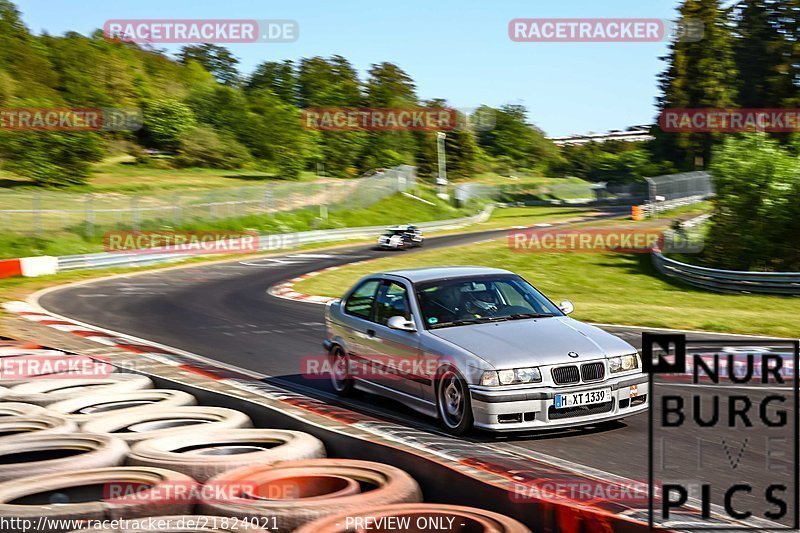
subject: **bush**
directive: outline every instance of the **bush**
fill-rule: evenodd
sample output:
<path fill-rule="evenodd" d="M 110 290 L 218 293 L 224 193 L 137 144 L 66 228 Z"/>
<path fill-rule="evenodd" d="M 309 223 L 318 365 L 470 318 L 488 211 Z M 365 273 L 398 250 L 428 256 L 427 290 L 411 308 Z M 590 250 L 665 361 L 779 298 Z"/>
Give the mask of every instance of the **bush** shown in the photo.
<path fill-rule="evenodd" d="M 277 154 L 277 164 L 279 177 L 288 180 L 296 180 L 300 178 L 302 171 L 304 167 L 304 163 L 297 153 L 289 149 L 282 147 L 278 147 Z"/>
<path fill-rule="evenodd" d="M 33 181 L 39 186 L 63 186 L 84 184 L 90 175 L 91 163 L 99 161 L 104 154 L 98 134 L 85 132 L 68 132 L 26 131 L 24 132 L 4 132 L 0 137 L 0 151 L 4 160 L 3 167 L 7 170 Z"/>
<path fill-rule="evenodd" d="M 181 141 L 177 156 L 174 161 L 176 166 L 185 167 L 200 167 L 230 169 L 240 168 L 249 162 L 252 158 L 246 148 L 230 136 L 223 133 L 219 134 L 208 127 L 200 126 L 188 133 Z"/>
<path fill-rule="evenodd" d="M 143 133 L 149 142 L 156 147 L 172 151 L 177 150 L 183 139 L 195 128 L 195 118 L 191 109 L 181 102 L 169 99 L 148 102 L 145 107 L 144 116 Z"/>
<path fill-rule="evenodd" d="M 717 194 L 714 200 L 714 211 L 709 230 L 705 256 L 706 262 L 714 267 L 741 270 L 800 271 L 800 204 L 797 200 L 800 195 L 800 157 L 763 134 L 748 134 L 727 140 L 715 150 L 710 171 L 714 179 Z"/>

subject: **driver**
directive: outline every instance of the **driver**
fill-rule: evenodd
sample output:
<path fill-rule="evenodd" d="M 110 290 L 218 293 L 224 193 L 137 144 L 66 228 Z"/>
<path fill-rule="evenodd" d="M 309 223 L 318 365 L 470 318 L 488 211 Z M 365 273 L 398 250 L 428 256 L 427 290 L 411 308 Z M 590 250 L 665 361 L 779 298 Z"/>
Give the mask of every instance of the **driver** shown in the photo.
<path fill-rule="evenodd" d="M 497 312 L 499 303 L 497 296 L 494 291 L 487 290 L 475 291 L 465 293 L 464 307 L 467 312 L 474 315 L 493 314 Z"/>

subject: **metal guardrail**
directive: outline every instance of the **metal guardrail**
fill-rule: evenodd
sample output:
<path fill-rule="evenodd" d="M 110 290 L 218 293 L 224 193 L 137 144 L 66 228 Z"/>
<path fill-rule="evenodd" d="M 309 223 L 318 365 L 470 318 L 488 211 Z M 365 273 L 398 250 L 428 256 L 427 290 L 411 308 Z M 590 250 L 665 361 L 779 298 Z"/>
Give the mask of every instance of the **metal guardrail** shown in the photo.
<path fill-rule="evenodd" d="M 160 263 L 179 261 L 185 258 L 211 254 L 165 253 L 116 253 L 103 252 L 91 254 L 64 256 L 58 258 L 58 271 L 134 266 L 143 266 Z M 269 251 L 294 248 L 306 244 L 356 239 L 363 239 L 376 237 L 385 230 L 386 226 L 360 227 L 320 230 L 260 236 L 258 251 Z M 482 222 L 488 219 L 494 207 L 490 206 L 480 213 L 469 217 L 439 221 L 416 223 L 422 229 L 430 231 L 438 231 L 457 228 L 467 225 Z"/>
<path fill-rule="evenodd" d="M 684 263 L 666 257 L 659 252 L 653 252 L 652 257 L 654 266 L 663 274 L 680 280 L 689 285 L 717 292 L 732 293 L 758 293 L 788 295 L 800 295 L 800 272 L 756 272 L 713 269 Z"/>

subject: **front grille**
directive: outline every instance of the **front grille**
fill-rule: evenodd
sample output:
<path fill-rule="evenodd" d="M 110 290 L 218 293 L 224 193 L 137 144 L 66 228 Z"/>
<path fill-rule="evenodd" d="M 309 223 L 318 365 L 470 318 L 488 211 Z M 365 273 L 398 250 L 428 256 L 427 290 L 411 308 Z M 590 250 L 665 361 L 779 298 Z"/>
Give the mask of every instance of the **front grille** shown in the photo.
<path fill-rule="evenodd" d="M 552 369 L 552 376 L 555 383 L 559 385 L 579 383 L 579 374 L 578 367 L 574 365 L 567 366 L 557 367 Z"/>
<path fill-rule="evenodd" d="M 612 411 L 614 406 L 614 400 L 600 404 L 598 404 L 587 406 L 581 406 L 558 409 L 551 405 L 548 410 L 548 416 L 549 420 L 557 420 L 576 417 L 582 417 L 606 413 Z"/>
<path fill-rule="evenodd" d="M 597 362 L 593 363 L 588 363 L 581 366 L 581 372 L 582 380 L 585 382 L 602 380 L 604 378 L 605 368 L 603 362 Z"/>

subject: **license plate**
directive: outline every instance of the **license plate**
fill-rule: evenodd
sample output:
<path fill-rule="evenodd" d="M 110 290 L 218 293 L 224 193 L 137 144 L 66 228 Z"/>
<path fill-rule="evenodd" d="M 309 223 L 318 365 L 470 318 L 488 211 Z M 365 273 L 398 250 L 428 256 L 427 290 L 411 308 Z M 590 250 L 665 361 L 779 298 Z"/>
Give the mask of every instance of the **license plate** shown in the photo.
<path fill-rule="evenodd" d="M 554 407 L 557 409 L 574 407 L 604 403 L 611 400 L 611 388 L 561 394 L 556 394 L 554 400 Z"/>

